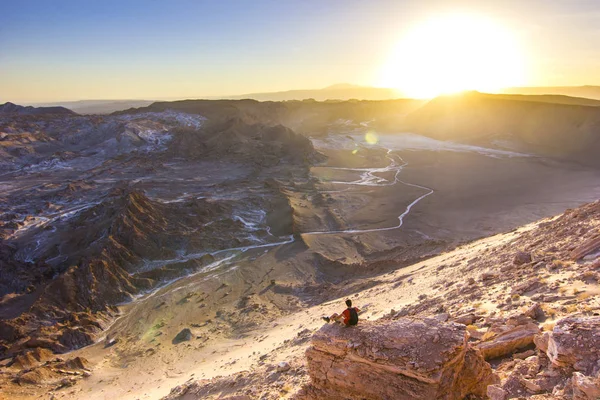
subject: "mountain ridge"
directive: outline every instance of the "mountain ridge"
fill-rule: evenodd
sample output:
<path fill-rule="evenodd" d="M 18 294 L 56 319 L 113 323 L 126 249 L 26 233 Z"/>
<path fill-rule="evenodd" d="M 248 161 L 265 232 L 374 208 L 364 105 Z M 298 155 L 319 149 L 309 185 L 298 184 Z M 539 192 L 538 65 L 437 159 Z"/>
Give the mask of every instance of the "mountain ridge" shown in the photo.
<path fill-rule="evenodd" d="M 213 97 L 223 99 L 254 99 L 260 101 L 283 101 L 312 99 L 320 101 L 333 100 L 348 100 L 352 99 L 365 100 L 385 100 L 403 98 L 402 93 L 396 89 L 390 88 L 383 88 L 355 85 L 347 83 L 340 83 L 331 85 L 321 89 L 302 89 L 271 92 L 258 92 L 239 95 L 223 96 Z"/>
<path fill-rule="evenodd" d="M 75 115 L 77 114 L 73 111 L 64 107 L 55 106 L 51 107 L 43 107 L 23 106 L 15 104 L 11 102 L 7 102 L 0 105 L 0 114 L 32 115 L 51 114 Z"/>
<path fill-rule="evenodd" d="M 514 87 L 505 89 L 500 92 L 507 94 L 541 95 L 564 95 L 576 97 L 581 97 L 600 100 L 600 86 L 596 85 L 584 85 L 580 86 L 550 86 L 528 87 Z"/>

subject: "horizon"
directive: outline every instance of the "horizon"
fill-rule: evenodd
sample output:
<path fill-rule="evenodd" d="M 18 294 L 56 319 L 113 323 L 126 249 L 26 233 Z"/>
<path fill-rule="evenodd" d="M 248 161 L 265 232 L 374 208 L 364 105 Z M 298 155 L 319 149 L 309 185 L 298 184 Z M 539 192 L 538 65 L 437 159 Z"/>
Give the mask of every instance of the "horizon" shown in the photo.
<path fill-rule="evenodd" d="M 277 94 L 281 93 L 326 90 L 338 85 L 346 85 L 346 83 L 340 83 L 327 86 L 323 88 L 303 89 L 291 89 L 273 92 L 266 92 L 246 93 L 217 96 L 208 96 L 204 97 L 200 96 L 180 97 L 152 98 L 126 98 L 120 99 L 112 98 L 89 98 L 34 102 L 25 102 L 19 103 L 9 100 L 1 101 L 0 104 L 12 103 L 17 105 L 26 106 L 47 106 L 71 103 L 84 102 L 127 102 L 140 101 L 163 102 L 194 100 L 245 100 L 247 99 L 259 101 L 288 101 L 286 100 L 257 100 L 250 97 L 246 98 L 241 96 Z M 466 90 L 456 93 L 441 93 L 435 96 L 428 98 L 397 97 L 392 99 L 426 100 L 430 100 L 436 97 L 451 95 L 458 95 L 469 92 L 475 92 L 494 95 L 510 94 L 528 96 L 537 96 L 552 95 L 570 97 L 587 97 L 567 94 L 553 93 L 554 92 L 529 94 L 521 93 L 506 93 L 503 91 L 493 92 L 489 92 L 474 90 Z M 600 85 L 587 85 L 559 86 L 532 86 L 512 87 L 504 88 L 508 91 L 512 89 L 562 89 L 585 88 L 600 88 Z M 356 88 L 368 89 L 397 90 L 393 88 L 362 86 L 358 85 L 348 84 Z M 336 99 L 332 98 L 325 100 L 314 100 L 319 102 L 336 100 L 345 101 L 344 99 Z M 297 101 L 308 100 L 308 98 L 296 98 Z M 357 99 L 367 101 L 370 99 Z"/>
<path fill-rule="evenodd" d="M 537 0 L 523 4 L 514 0 L 486 3 L 464 0 L 449 5 L 443 1 L 380 1 L 367 4 L 355 1 L 340 6 L 334 3 L 306 2 L 275 3 L 267 1 L 218 4 L 181 0 L 167 5 L 137 0 L 125 2 L 80 3 L 72 0 L 49 3 L 37 0 L 8 4 L 0 17 L 3 73 L 0 77 L 0 101 L 27 104 L 103 99 L 119 101 L 137 99 L 164 100 L 225 97 L 296 90 L 318 90 L 339 82 L 350 82 L 359 86 L 388 88 L 400 91 L 403 97 L 427 98 L 459 90 L 475 90 L 491 92 L 507 87 L 562 87 L 600 84 L 600 55 L 595 54 L 600 38 L 595 22 L 600 13 L 600 4 L 587 0 L 555 4 Z"/>

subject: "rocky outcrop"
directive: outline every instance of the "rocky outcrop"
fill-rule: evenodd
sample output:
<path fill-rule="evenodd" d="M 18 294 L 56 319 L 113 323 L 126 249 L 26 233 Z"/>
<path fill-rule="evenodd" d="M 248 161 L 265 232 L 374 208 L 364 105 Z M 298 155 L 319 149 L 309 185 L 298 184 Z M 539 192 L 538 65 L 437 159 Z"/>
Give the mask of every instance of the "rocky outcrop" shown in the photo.
<path fill-rule="evenodd" d="M 600 398 L 600 377 L 592 378 L 584 375 L 576 371 L 573 375 L 571 382 L 574 400 L 596 400 Z"/>
<path fill-rule="evenodd" d="M 531 262 L 532 260 L 531 254 L 527 252 L 519 251 L 515 256 L 514 261 L 513 259 L 513 264 L 518 265 L 520 265 Z"/>
<path fill-rule="evenodd" d="M 468 395 L 485 396 L 488 385 L 496 381 L 490 367 L 483 359 L 479 351 L 468 345 L 466 327 L 460 324 L 443 323 L 431 318 L 421 319 L 402 318 L 389 322 L 365 322 L 351 328 L 346 328 L 336 324 L 323 326 L 313 337 L 311 347 L 305 352 L 312 384 L 305 392 L 307 398 L 351 399 L 461 399 Z"/>
<path fill-rule="evenodd" d="M 552 331 L 538 334 L 534 337 L 534 342 L 537 349 L 536 355 L 532 355 L 524 359 L 514 356 L 512 360 L 504 359 L 495 369 L 501 380 L 501 385 L 488 386 L 488 397 L 493 400 L 502 400 L 525 396 L 531 398 L 546 398 L 586 400 L 598 399 L 600 395 L 600 381 L 598 375 L 600 371 L 600 358 L 598 333 L 600 326 L 600 317 L 588 317 L 575 315 L 563 319 L 556 323 Z"/>
<path fill-rule="evenodd" d="M 600 249 L 600 235 L 590 239 L 585 242 L 573 250 L 570 255 L 571 259 L 574 261 L 581 259 L 587 255 L 591 253 Z"/>
<path fill-rule="evenodd" d="M 85 359 L 80 357 L 76 357 L 65 361 L 58 359 L 43 364 L 33 368 L 24 370 L 17 374 L 15 380 L 21 385 L 26 384 L 44 386 L 54 386 L 58 388 L 68 386 L 75 384 L 78 378 L 87 377 L 91 375 L 89 368 L 89 362 Z"/>
<path fill-rule="evenodd" d="M 50 350 L 42 348 L 37 348 L 24 354 L 16 356 L 12 361 L 11 366 L 16 368 L 25 369 L 30 368 L 40 363 L 44 362 L 53 358 L 54 356 Z"/>
<path fill-rule="evenodd" d="M 517 350 L 521 349 L 533 344 L 534 338 L 540 331 L 537 324 L 532 321 L 518 325 L 506 325 L 502 324 L 492 325 L 484 336 L 482 341 L 477 346 L 486 360 L 500 357 L 511 354 Z"/>
<path fill-rule="evenodd" d="M 596 375 L 600 370 L 600 317 L 595 317 L 571 316 L 558 321 L 551 332 L 546 332 L 543 336 L 536 338 L 536 343 L 541 350 L 545 351 L 552 364 L 559 367 L 569 367 L 588 375 Z"/>

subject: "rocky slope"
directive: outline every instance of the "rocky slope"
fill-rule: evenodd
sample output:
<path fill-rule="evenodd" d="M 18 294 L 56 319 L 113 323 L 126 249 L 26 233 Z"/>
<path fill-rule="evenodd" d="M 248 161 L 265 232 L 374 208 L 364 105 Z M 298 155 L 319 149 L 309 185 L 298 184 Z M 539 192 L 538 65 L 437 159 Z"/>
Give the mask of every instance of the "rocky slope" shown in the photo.
<path fill-rule="evenodd" d="M 291 336 L 274 327 L 268 334 L 278 336 L 277 345 L 246 371 L 175 387 L 167 399 L 256 398 L 266 399 L 277 398 L 403 398 L 397 396 L 428 393 L 426 398 L 488 398 L 496 400 L 520 398 L 543 399 L 596 399 L 600 393 L 598 340 L 600 305 L 596 297 L 600 291 L 600 202 L 595 202 L 511 232 L 471 243 L 453 251 L 379 277 L 366 290 L 349 289 L 347 293 L 363 311 L 358 327 L 345 328 L 308 321 L 305 315 L 327 314 L 344 299 L 301 311 L 295 316 L 278 322 L 285 324 L 303 321 Z M 310 342 L 306 340 L 315 331 Z"/>
<path fill-rule="evenodd" d="M 483 145 L 490 145 L 525 152 L 575 161 L 590 165 L 599 166 L 597 153 L 600 149 L 600 108 L 593 106 L 587 106 L 549 103 L 534 101 L 535 97 L 528 101 L 509 99 L 502 95 L 494 96 L 474 92 L 455 96 L 443 96 L 433 100 L 407 117 L 406 127 L 419 133 L 438 139 L 459 141 Z"/>
<path fill-rule="evenodd" d="M 91 344 L 116 315 L 114 305 L 128 301 L 138 294 L 181 276 L 196 272 L 216 261 L 222 251 L 270 243 L 293 234 L 291 210 L 280 186 L 292 176 L 301 179 L 307 176 L 310 165 L 322 158 L 307 139 L 282 126 L 252 125 L 236 119 L 207 119 L 202 116 L 167 111 L 114 117 L 7 115 L 0 119 L 0 142 L 5 166 L 0 223 L 0 354 L 3 358 L 20 354 L 32 348 L 43 348 L 62 353 Z"/>

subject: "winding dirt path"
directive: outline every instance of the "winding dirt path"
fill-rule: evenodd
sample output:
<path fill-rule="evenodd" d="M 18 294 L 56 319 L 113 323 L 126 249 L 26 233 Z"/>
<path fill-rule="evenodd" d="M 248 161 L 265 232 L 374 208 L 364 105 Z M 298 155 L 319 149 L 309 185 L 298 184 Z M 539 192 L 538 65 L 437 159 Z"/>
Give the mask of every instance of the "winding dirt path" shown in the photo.
<path fill-rule="evenodd" d="M 362 172 L 360 179 L 353 181 L 331 181 L 328 183 L 344 185 L 369 186 L 379 187 L 380 186 L 392 186 L 400 183 L 408 186 L 415 187 L 428 191 L 420 196 L 408 205 L 404 211 L 398 217 L 398 222 L 396 225 L 389 227 L 365 229 L 356 229 L 304 232 L 300 235 L 348 234 L 367 233 L 382 231 L 388 231 L 398 229 L 402 227 L 404 219 L 410 212 L 413 206 L 426 197 L 434 193 L 434 190 L 428 187 L 406 182 L 399 179 L 399 175 L 404 167 L 409 164 L 399 156 L 391 154 L 392 149 L 388 149 L 387 154 L 387 158 L 391 161 L 388 166 L 381 168 L 355 168 L 333 167 L 321 167 L 339 170 L 344 170 Z M 384 173 L 386 172 L 395 172 L 393 181 L 374 175 L 377 173 Z M 393 157 L 396 157 L 401 161 L 400 165 Z M 331 190 L 326 193 L 332 193 Z"/>

